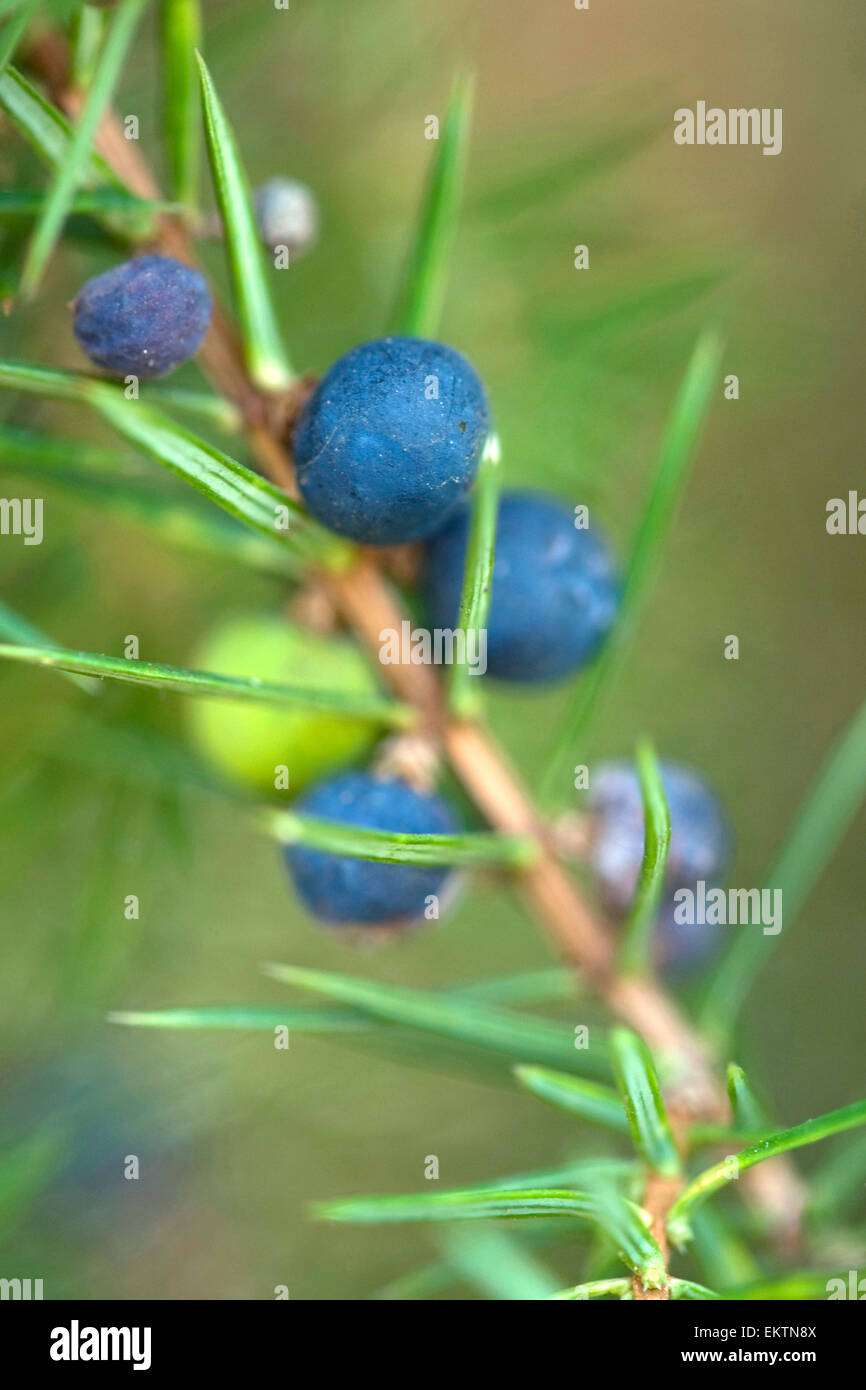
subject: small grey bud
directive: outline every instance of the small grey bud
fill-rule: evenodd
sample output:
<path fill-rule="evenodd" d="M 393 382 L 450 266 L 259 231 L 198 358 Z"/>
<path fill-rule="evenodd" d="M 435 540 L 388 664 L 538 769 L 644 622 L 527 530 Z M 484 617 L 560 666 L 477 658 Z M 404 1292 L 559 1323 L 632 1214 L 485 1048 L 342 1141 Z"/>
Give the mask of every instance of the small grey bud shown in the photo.
<path fill-rule="evenodd" d="M 317 239 L 319 218 L 318 208 L 314 195 L 306 185 L 288 178 L 276 177 L 260 185 L 253 193 L 254 208 L 260 235 L 264 244 L 272 250 L 281 245 L 287 246 L 290 256 L 300 255 L 310 249 Z"/>

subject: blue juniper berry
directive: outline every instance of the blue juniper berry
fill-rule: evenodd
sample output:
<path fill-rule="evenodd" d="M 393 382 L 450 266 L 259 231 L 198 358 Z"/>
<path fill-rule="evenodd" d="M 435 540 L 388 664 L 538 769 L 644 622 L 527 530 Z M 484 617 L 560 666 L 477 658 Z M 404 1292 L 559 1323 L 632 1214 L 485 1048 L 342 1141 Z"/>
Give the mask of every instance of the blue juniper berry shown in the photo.
<path fill-rule="evenodd" d="M 660 966 L 673 971 L 698 967 L 719 947 L 726 928 L 695 922 L 678 923 L 675 919 L 674 895 L 678 889 L 692 889 L 702 879 L 708 887 L 720 885 L 732 853 L 732 830 L 712 788 L 697 772 L 683 765 L 665 760 L 660 766 L 671 818 L 671 839 L 666 869 L 665 894 L 660 908 L 656 934 L 656 953 Z M 591 862 L 604 903 L 615 916 L 625 914 L 635 893 L 644 847 L 644 817 L 638 774 L 632 762 L 613 762 L 600 765 L 594 773 L 589 806 L 591 821 Z"/>
<path fill-rule="evenodd" d="M 193 356 L 202 342 L 211 317 L 211 299 L 203 274 L 167 256 L 148 255 L 133 259 L 85 282 L 74 303 L 74 331 L 78 342 L 93 362 L 118 376 L 134 375 L 144 379 L 162 376 Z"/>
<path fill-rule="evenodd" d="M 569 511 L 554 498 L 532 491 L 515 490 L 504 493 L 500 502 L 487 637 L 488 672 L 507 681 L 544 682 L 563 677 L 590 661 L 614 621 L 619 601 L 619 570 L 607 545 L 595 529 L 577 529 Z M 447 629 L 457 624 L 469 530 L 469 510 L 466 506 L 427 543 L 425 563 L 425 588 L 431 627 Z"/>
<path fill-rule="evenodd" d="M 451 873 L 447 867 L 386 864 L 342 856 L 291 844 L 285 848 L 285 857 L 299 896 L 312 914 L 323 922 L 336 924 L 403 925 L 423 916 L 430 896 L 439 896 Z M 297 811 L 359 827 L 403 833 L 453 833 L 458 826 L 450 807 L 438 795 L 419 792 L 398 778 L 379 778 L 366 771 L 350 771 L 316 784 L 297 801 Z"/>
<path fill-rule="evenodd" d="M 328 528 L 362 543 L 386 545 L 419 540 L 431 535 L 465 497 L 473 481 L 489 427 L 488 406 L 481 381 L 469 363 L 452 348 L 423 339 L 395 337 L 365 343 L 349 351 L 327 371 L 303 410 L 293 439 L 299 489 L 311 513 Z"/>

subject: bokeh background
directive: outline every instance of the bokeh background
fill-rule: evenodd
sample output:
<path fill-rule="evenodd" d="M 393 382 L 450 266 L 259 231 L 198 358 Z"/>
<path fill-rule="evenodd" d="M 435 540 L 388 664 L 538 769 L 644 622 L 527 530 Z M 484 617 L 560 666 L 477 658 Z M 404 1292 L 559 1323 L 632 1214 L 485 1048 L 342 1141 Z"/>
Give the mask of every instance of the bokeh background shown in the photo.
<path fill-rule="evenodd" d="M 710 317 L 726 325 L 725 371 L 740 375 L 740 401 L 717 400 L 688 492 L 629 659 L 597 724 L 585 759 L 629 755 L 638 732 L 651 731 L 664 755 L 695 763 L 718 787 L 739 836 L 735 883 L 757 883 L 818 763 L 863 695 L 864 538 L 826 535 L 825 502 L 862 484 L 863 175 L 860 142 L 866 21 L 857 0 L 732 0 L 724 6 L 618 0 L 575 12 L 569 1 L 296 0 L 287 13 L 265 4 L 207 0 L 205 51 L 255 182 L 282 172 L 308 181 L 322 204 L 320 245 L 276 282 L 279 313 L 295 362 L 319 371 L 352 344 L 382 332 L 431 151 L 423 118 L 443 111 L 453 70 L 471 64 L 478 76 L 475 137 L 442 334 L 478 367 L 493 399 L 509 482 L 539 484 L 589 505 L 620 548 L 634 525 L 666 412 L 698 327 Z M 52 674 L 11 667 L 0 672 L 2 955 L 0 974 L 0 1123 L 3 1135 L 59 1133 L 67 1162 L 5 1236 L 0 1274 L 44 1277 L 46 1297 L 270 1298 L 277 1283 L 306 1299 L 365 1296 L 436 1252 L 423 1228 L 326 1228 L 308 1220 L 310 1199 L 338 1193 L 419 1189 L 425 1155 L 437 1154 L 447 1186 L 550 1163 L 574 1146 L 568 1119 L 513 1091 L 504 1068 L 495 1086 L 424 1060 L 411 1067 L 344 1043 L 295 1035 L 289 1053 L 275 1053 L 268 1034 L 167 1034 L 111 1029 L 107 1009 L 284 999 L 257 966 L 276 959 L 432 987 L 544 965 L 548 954 L 533 925 L 507 892 L 479 884 L 436 929 L 364 955 L 312 927 L 290 895 L 278 857 L 238 806 L 167 781 L 151 739 L 183 740 L 179 698 L 107 688 L 92 702 Z M 132 526 L 113 525 L 47 484 L 45 544 L 0 540 L 1 595 L 65 645 L 119 654 L 126 633 L 138 634 L 142 655 L 181 665 L 210 624 L 230 610 L 280 608 L 278 583 L 174 550 Z M 787 1122 L 850 1101 L 862 1087 L 865 1038 L 862 815 L 751 999 L 739 1049 Z M 112 252 L 76 243 L 57 255 L 39 301 L 0 323 L 2 355 L 80 367 L 67 306 L 83 279 L 112 263 Z M 753 148 L 678 148 L 671 139 L 674 108 L 699 101 L 784 108 L 784 152 L 770 159 Z M 528 775 L 540 766 L 569 690 L 538 695 L 490 691 L 491 720 Z M 121 86 L 120 112 L 140 115 L 142 146 L 159 163 L 158 45 L 151 15 Z M 83 412 L 3 396 L 6 419 L 107 442 Z M 43 173 L 4 125 L 0 161 L 4 185 L 42 187 Z M 203 248 L 215 284 L 226 283 L 219 245 Z M 123 1181 L 122 1157 L 140 1155 L 142 1181 Z M 575 1271 L 567 1249 L 550 1257 L 565 1283 Z M 589 244 L 591 269 L 572 269 L 574 244 Z M 141 897 L 140 921 L 124 920 L 125 894 Z M 739 635 L 740 661 L 723 660 L 723 638 Z"/>

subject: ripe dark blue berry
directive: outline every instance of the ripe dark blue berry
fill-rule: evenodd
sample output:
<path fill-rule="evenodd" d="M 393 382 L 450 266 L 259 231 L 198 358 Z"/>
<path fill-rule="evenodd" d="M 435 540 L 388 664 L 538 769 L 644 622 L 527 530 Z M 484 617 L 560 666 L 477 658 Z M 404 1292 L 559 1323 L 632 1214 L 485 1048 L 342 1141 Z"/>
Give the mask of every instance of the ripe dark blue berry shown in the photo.
<path fill-rule="evenodd" d="M 487 623 L 487 661 L 490 674 L 505 680 L 535 682 L 554 680 L 580 668 L 593 656 L 614 621 L 619 601 L 619 574 L 611 552 L 595 530 L 576 528 L 571 514 L 555 499 L 530 491 L 505 492 L 500 502 L 489 616 Z M 457 623 L 469 529 L 469 510 L 465 508 L 428 542 L 425 566 L 425 587 L 432 628 L 454 628 Z"/>
<path fill-rule="evenodd" d="M 85 282 L 74 304 L 74 330 L 77 340 L 91 361 L 118 376 L 134 375 L 143 379 L 162 376 L 194 355 L 203 339 L 211 317 L 211 299 L 203 274 L 171 258 L 149 254 L 127 262 Z"/>
<path fill-rule="evenodd" d="M 488 407 L 483 387 L 472 366 L 458 353 L 445 345 L 420 339 L 397 337 L 372 341 L 352 349 L 327 371 L 304 409 L 293 438 L 298 484 L 310 512 L 327 527 L 357 541 L 373 544 L 393 544 L 423 539 L 439 528 L 470 489 L 489 428 Z"/>
<path fill-rule="evenodd" d="M 300 846 L 286 846 L 285 855 L 297 892 L 311 913 L 323 922 L 337 924 L 404 925 L 424 915 L 430 896 L 439 896 L 450 874 L 449 868 L 385 864 L 337 855 Z M 453 833 L 458 827 L 452 811 L 440 797 L 418 792 L 399 779 L 378 779 L 368 772 L 352 771 L 319 783 L 303 795 L 296 804 L 297 811 L 355 826 L 406 833 Z"/>
<path fill-rule="evenodd" d="M 712 788 L 692 769 L 673 762 L 662 762 L 661 770 L 671 818 L 671 838 L 666 870 L 665 897 L 660 910 L 656 935 L 657 956 L 663 968 L 687 969 L 701 964 L 720 944 L 726 928 L 695 922 L 678 923 L 674 917 L 674 892 L 684 888 L 693 890 L 700 879 L 709 887 L 720 885 L 732 852 L 732 831 Z M 644 816 L 638 775 L 633 763 L 615 762 L 601 765 L 595 772 L 590 800 L 592 844 L 591 861 L 604 902 L 611 912 L 621 916 L 629 907 L 635 891 L 644 848 Z"/>

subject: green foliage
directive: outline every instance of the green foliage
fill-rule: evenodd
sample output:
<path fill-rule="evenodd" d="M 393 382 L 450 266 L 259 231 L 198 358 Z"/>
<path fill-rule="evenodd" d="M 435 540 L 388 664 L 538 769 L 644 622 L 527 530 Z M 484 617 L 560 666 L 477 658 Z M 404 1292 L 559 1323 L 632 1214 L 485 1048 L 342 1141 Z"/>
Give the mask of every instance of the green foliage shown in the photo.
<path fill-rule="evenodd" d="M 675 1176 L 679 1173 L 680 1163 L 652 1058 L 646 1044 L 635 1034 L 625 1028 L 617 1028 L 611 1033 L 610 1044 L 614 1072 L 634 1142 L 650 1170 L 664 1176 Z"/>
<path fill-rule="evenodd" d="M 440 1241 L 447 1262 L 454 1274 L 472 1285 L 488 1298 L 511 1301 L 536 1301 L 554 1296 L 556 1285 L 551 1275 L 526 1246 L 500 1227 L 482 1225 L 468 1232 L 462 1227 L 447 1228 Z"/>
<path fill-rule="evenodd" d="M 0 1151 L 0 1236 L 6 1237 L 13 1224 L 22 1218 L 60 1164 L 64 1148 L 64 1135 L 56 1128 L 46 1127 L 16 1146 Z"/>
<path fill-rule="evenodd" d="M 216 1007 L 168 1009 L 156 1011 L 114 1011 L 108 1015 L 108 1022 L 126 1026 L 178 1030 L 262 1030 L 270 1032 L 278 1028 L 286 1028 L 293 1032 L 356 1032 L 371 1025 L 362 1013 L 345 1010 L 320 1009 L 289 1007 L 277 1008 L 253 1005 Z"/>
<path fill-rule="evenodd" d="M 421 1221 L 441 1221 L 533 1217 L 572 1217 L 587 1220 L 596 1218 L 596 1205 L 591 1195 L 574 1190 L 473 1188 L 469 1189 L 401 1196 L 340 1198 L 317 1203 L 313 1214 L 324 1220 L 368 1224 Z"/>
<path fill-rule="evenodd" d="M 66 118 L 28 82 L 22 73 L 10 67 L 0 77 L 0 106 L 15 127 L 35 151 L 52 170 L 60 170 L 70 159 L 73 146 L 73 130 Z M 101 156 L 88 149 L 77 175 L 78 183 L 87 188 L 107 183 L 111 191 L 130 197 L 121 181 Z"/>
<path fill-rule="evenodd" d="M 479 651 L 477 635 L 485 629 L 490 605 L 498 513 L 500 482 L 499 475 L 500 457 L 499 440 L 492 434 L 485 447 L 473 492 L 470 526 L 457 628 L 466 635 L 466 652 Z M 482 701 L 480 692 L 476 692 L 477 677 L 473 680 L 468 662 L 455 662 L 451 672 L 449 696 L 451 709 L 457 717 L 470 717 L 481 712 Z"/>
<path fill-rule="evenodd" d="M 866 1169 L 866 1131 L 851 1137 L 847 1142 L 834 1146 L 835 1150 L 813 1175 L 809 1195 L 809 1211 L 816 1226 L 846 1214 L 862 1194 L 864 1183 L 863 1174 Z"/>
<path fill-rule="evenodd" d="M 344 856 L 383 863 L 425 865 L 446 865 L 475 868 L 495 865 L 524 869 L 537 858 L 537 846 L 532 839 L 481 832 L 461 834 L 408 834 L 367 829 L 301 813 L 283 810 L 267 814 L 266 825 L 281 843 L 299 845 Z"/>
<path fill-rule="evenodd" d="M 321 1009 L 290 1007 L 278 1009 L 261 1005 L 230 1006 L 139 1011 L 116 1011 L 109 1014 L 110 1021 L 127 1025 L 173 1029 L 262 1029 L 268 1031 L 279 1025 L 295 1030 L 362 1031 L 386 1025 L 386 1020 L 378 1021 L 378 1015 L 359 1009 Z M 443 996 L 469 1002 L 480 999 L 496 1000 L 510 1003 L 531 1001 L 540 995 L 546 998 L 554 985 L 558 993 L 562 980 L 559 971 L 500 978 L 464 986 L 457 990 L 443 991 Z M 609 1097 L 624 1131 L 627 1127 L 625 1117 L 614 1093 L 588 1083 L 576 1083 L 598 1093 L 599 1104 Z M 516 1068 L 519 1074 L 536 1072 L 561 1088 L 574 1079 L 563 1073 L 546 1072 L 532 1068 Z M 417 1015 L 410 1011 L 405 1017 L 407 1029 L 416 1026 Z M 488 1043 L 475 1035 L 463 1039 L 487 1047 Z M 460 1037 L 459 1031 L 441 1029 L 442 1035 Z M 424 1016 L 419 1026 L 422 1031 L 428 1031 L 428 1018 Z"/>
<path fill-rule="evenodd" d="M 537 1097 L 544 1099 L 559 1108 L 594 1123 L 622 1132 L 629 1131 L 628 1117 L 615 1090 L 585 1080 L 539 1067 L 521 1066 L 514 1069 L 517 1080 Z"/>
<path fill-rule="evenodd" d="M 68 215 L 93 215 L 99 217 L 112 216 L 117 219 L 125 216 L 140 224 L 142 217 L 150 214 L 179 211 L 179 203 L 166 200 L 149 200 L 140 198 L 122 191 L 109 188 L 98 188 L 90 191 L 75 193 L 68 202 Z M 0 194 L 0 218 L 33 218 L 44 219 L 50 195 L 20 191 L 5 191 Z"/>
<path fill-rule="evenodd" d="M 644 739 L 638 744 L 636 758 L 644 814 L 645 846 L 634 900 L 624 927 L 620 956 L 620 970 L 625 975 L 647 973 L 651 967 L 651 954 L 653 934 L 664 887 L 666 866 L 671 834 L 670 816 L 659 764 L 651 741 Z"/>
<path fill-rule="evenodd" d="M 728 1093 L 734 1122 L 744 1129 L 760 1130 L 768 1128 L 768 1121 L 763 1107 L 755 1096 L 742 1068 L 732 1062 L 727 1069 L 727 1077 Z"/>
<path fill-rule="evenodd" d="M 294 375 L 281 341 L 268 289 L 263 252 L 255 220 L 250 190 L 233 134 L 204 60 L 198 55 L 206 139 L 214 186 L 223 222 L 226 245 L 241 328 L 246 362 L 253 382 L 267 391 L 283 391 L 291 384 Z"/>
<path fill-rule="evenodd" d="M 25 257 L 21 281 L 21 293 L 29 299 L 36 293 L 72 202 L 77 184 L 87 163 L 100 120 L 107 105 L 133 39 L 145 0 L 120 0 L 110 21 L 106 37 L 82 111 L 69 141 L 63 162 L 58 166 L 55 179 L 33 232 Z"/>
<path fill-rule="evenodd" d="M 774 864 L 767 874 L 767 885 L 781 891 L 787 930 L 820 878 L 866 795 L 866 705 L 864 701 L 833 746 L 817 778 L 800 807 Z M 702 1020 L 705 1031 L 719 1040 L 728 1039 L 752 986 L 770 956 L 778 937 L 754 932 L 738 934 L 715 973 L 706 998 Z"/>
<path fill-rule="evenodd" d="M 577 1052 L 567 1027 L 453 995 L 449 997 L 427 991 L 414 990 L 349 976 L 276 964 L 265 966 L 265 973 L 278 980 L 352 1006 L 376 1018 L 465 1042 L 486 1050 L 598 1075 L 606 1070 L 604 1047 L 599 1041 L 586 1050 Z"/>
<path fill-rule="evenodd" d="M 628 1157 L 577 1158 L 548 1168 L 443 1191 L 330 1198 L 314 1208 L 323 1221 L 372 1225 L 411 1222 L 437 1227 L 438 1257 L 379 1296 L 429 1296 L 459 1282 L 496 1299 L 631 1300 L 650 1290 L 693 1301 L 824 1297 L 827 1276 L 821 1269 L 777 1272 L 762 1243 L 746 1243 L 761 1221 L 744 1222 L 735 1202 L 704 1205 L 754 1165 L 864 1124 L 866 1100 L 783 1130 L 773 1125 L 739 1065 L 726 1069 L 731 1113 L 683 1120 L 681 1071 L 694 1057 L 653 1054 L 635 1031 L 591 1025 L 591 1046 L 578 1048 L 574 1021 L 524 1011 L 573 997 L 574 973 L 561 968 L 525 970 L 443 990 L 421 989 L 318 969 L 269 964 L 264 973 L 323 1003 L 192 1005 L 113 1011 L 111 1023 L 153 1031 L 291 1033 L 341 1040 L 407 1063 L 459 1071 L 467 1055 L 561 1111 L 581 1138 L 587 1121 L 633 1147 Z M 22 297 L 36 294 L 71 216 L 92 218 L 125 248 L 170 225 L 184 247 L 197 230 L 202 116 L 253 409 L 243 411 L 217 391 L 147 385 L 140 402 L 101 377 L 20 362 L 0 361 L 0 387 L 43 400 L 84 406 L 131 449 L 53 436 L 20 421 L 0 427 L 0 457 L 8 471 L 49 482 L 93 514 L 146 528 L 148 536 L 282 580 L 345 577 L 359 558 L 353 548 L 325 531 L 274 483 L 172 418 L 174 410 L 239 439 L 247 426 L 285 444 L 281 394 L 299 386 L 281 339 L 244 163 L 208 67 L 196 50 L 202 27 L 198 0 L 162 0 L 163 116 L 171 198 L 138 198 L 95 149 L 97 131 L 131 48 L 144 0 L 121 0 L 109 16 L 86 10 L 75 19 L 71 77 L 82 103 L 73 123 L 13 66 L 37 6 L 12 7 L 0 36 L 0 110 L 51 174 L 47 190 L 12 188 L 0 194 L 0 219 L 24 230 L 3 267 L 4 286 L 15 290 L 14 258 L 23 243 Z M 116 694 L 100 732 L 79 708 L 45 745 L 47 763 L 76 767 L 107 783 L 73 921 L 57 952 L 60 987 L 87 1016 L 117 949 L 99 902 L 121 858 L 133 802 L 156 807 L 161 829 L 172 840 L 184 839 L 182 792 L 229 792 L 183 751 L 137 720 L 140 707 Z M 589 733 L 630 642 L 662 554 L 719 378 L 722 341 L 709 326 L 698 337 L 666 426 L 647 497 L 629 549 L 620 617 L 597 661 L 573 691 L 542 783 L 545 796 L 558 802 L 560 780 Z M 401 699 L 193 670 L 63 648 L 13 608 L 1 603 L 0 661 L 56 670 L 90 693 L 107 681 L 163 692 L 313 711 L 382 728 L 413 731 L 423 713 Z M 368 831 L 284 810 L 250 816 L 246 800 L 233 802 L 278 841 L 381 862 L 494 870 L 506 882 L 533 883 L 555 839 L 533 809 L 516 817 L 521 834 L 484 829 L 439 837 Z M 468 156 L 474 79 L 461 73 L 454 82 L 390 324 L 395 332 L 438 333 Z M 588 294 L 576 306 L 533 305 L 525 329 L 546 332 L 554 375 L 608 354 L 612 344 L 689 306 L 719 282 L 719 268 L 671 266 L 664 274 Z M 838 741 L 784 841 L 767 881 L 783 890 L 787 923 L 805 905 L 866 793 L 866 704 Z M 614 975 L 598 968 L 584 981 L 616 1004 L 649 986 L 651 935 L 663 886 L 671 826 L 658 760 L 648 738 L 637 753 L 646 829 L 642 868 Z M 574 190 L 644 145 L 653 122 L 626 123 L 564 155 L 557 151 L 480 190 L 472 203 L 480 220 L 518 218 L 555 195 L 565 177 Z M 500 464 L 498 436 L 490 435 L 476 484 L 459 620 L 466 633 L 485 628 L 495 550 Z M 741 932 L 710 984 L 695 1053 L 714 1045 L 717 1083 L 726 1040 L 776 938 Z M 43 1130 L 0 1154 L 0 1226 L 6 1231 L 38 1196 L 62 1162 L 59 1132 Z M 863 1144 L 858 1137 L 817 1170 L 808 1207 L 808 1229 L 831 1226 L 862 1187 Z M 446 713 L 466 722 L 484 717 L 480 685 L 459 665 L 451 674 Z M 579 1282 L 564 1290 L 539 1256 L 565 1229 L 570 1254 L 585 1259 Z M 677 1276 L 652 1234 L 663 1218 L 673 1246 L 690 1242 L 702 1283 Z M 648 1211 L 659 1178 L 679 1190 L 667 1212 Z M 746 1145 L 696 1173 L 700 1147 Z M 688 1028 L 664 994 L 654 992 L 652 1016 Z M 200 495 L 180 500 L 161 485 L 170 473 Z M 159 487 L 139 463 L 139 455 L 160 464 Z M 589 1229 L 594 1244 L 578 1253 L 575 1235 Z"/>
<path fill-rule="evenodd" d="M 761 1268 L 758 1260 L 719 1203 L 704 1205 L 694 1210 L 690 1223 L 693 1237 L 691 1251 L 701 1273 L 719 1288 L 726 1291 L 730 1288 L 749 1284 L 760 1276 Z"/>
<path fill-rule="evenodd" d="M 612 1279 L 590 1281 L 558 1292 L 552 1296 L 555 1301 L 586 1301 L 596 1298 L 616 1297 L 620 1299 L 626 1298 L 631 1293 L 631 1279 L 627 1277 L 610 1278 Z"/>
<path fill-rule="evenodd" d="M 277 540 L 249 530 L 224 515 L 175 499 L 136 479 L 93 476 L 118 467 L 118 454 L 71 442 L 59 461 L 39 436 L 32 436 L 22 450 L 20 442 L 13 445 L 10 473 L 22 474 L 34 481 L 66 492 L 92 515 L 102 514 L 111 526 L 129 524 L 139 527 L 150 539 L 200 555 L 286 580 L 297 577 L 300 564 L 290 549 Z M 0 431 L 0 458 L 4 457 L 4 431 Z"/>
<path fill-rule="evenodd" d="M 71 27 L 70 41 L 72 49 L 70 79 L 74 88 L 79 91 L 86 91 L 91 84 L 98 56 L 104 37 L 105 22 L 106 16 L 103 10 L 90 3 L 81 4 L 79 12 L 73 19 Z"/>
<path fill-rule="evenodd" d="M 14 54 L 30 22 L 39 0 L 28 0 L 11 17 L 0 33 L 0 77 L 2 75 Z"/>
<path fill-rule="evenodd" d="M 728 1182 L 753 1165 L 799 1147 L 813 1143 L 866 1122 L 866 1099 L 769 1136 L 730 1157 L 725 1158 L 693 1179 L 671 1207 L 668 1218 L 668 1229 L 674 1243 L 683 1245 L 690 1237 L 689 1220 L 692 1210 Z"/>
<path fill-rule="evenodd" d="M 163 108 L 165 140 L 171 171 L 171 185 L 176 197 L 189 213 L 195 213 L 198 193 L 201 140 L 198 75 L 195 53 L 201 38 L 201 18 L 199 0 L 160 0 L 160 14 L 164 60 L 164 89 Z"/>
<path fill-rule="evenodd" d="M 95 219 L 114 237 L 131 242 L 145 240 L 153 234 L 153 212 L 163 207 L 135 197 L 99 153 L 89 147 L 79 158 L 75 186 L 61 189 L 69 214 L 82 211 L 89 206 Z M 66 117 L 15 68 L 9 66 L 0 76 L 0 108 L 11 124 L 58 180 L 73 158 L 75 132 Z M 16 207 L 33 208 L 26 215 L 39 217 L 44 226 L 49 197 L 58 198 L 56 181 L 48 195 L 36 195 L 24 190 L 7 190 L 11 216 L 21 216 Z M 18 290 L 17 279 L 13 289 Z"/>
<path fill-rule="evenodd" d="M 113 388 L 100 386 L 91 389 L 87 397 L 103 417 L 125 438 L 190 483 L 195 489 L 216 502 L 231 514 L 266 535 L 281 541 L 309 561 L 318 555 L 325 564 L 331 558 L 341 562 L 346 552 L 345 546 L 336 545 L 277 488 L 221 451 L 146 405 L 126 400 Z"/>
<path fill-rule="evenodd" d="M 423 1222 L 560 1217 L 587 1221 L 599 1226 L 617 1246 L 623 1258 L 649 1289 L 661 1287 L 665 1281 L 664 1259 L 658 1246 L 649 1232 L 640 1210 L 609 1189 L 595 1192 L 563 1189 L 512 1189 L 478 1188 L 405 1196 L 344 1198 L 317 1203 L 313 1214 L 324 1220 L 368 1224 L 400 1222 Z"/>
<path fill-rule="evenodd" d="M 88 403 L 128 441 L 185 480 L 200 493 L 249 526 L 290 549 L 308 564 L 317 561 L 325 567 L 340 568 L 347 563 L 351 548 L 313 522 L 293 500 L 267 480 L 143 402 L 127 398 L 117 386 L 86 375 L 46 369 L 22 363 L 0 362 L 0 386 L 47 397 Z"/>
<path fill-rule="evenodd" d="M 18 662 L 131 684 L 138 684 L 190 696 L 201 696 L 296 706 L 351 718 L 367 719 L 387 725 L 404 726 L 414 718 L 411 708 L 385 699 L 356 695 L 341 690 L 327 691 L 307 686 L 290 686 L 210 673 L 193 671 L 133 659 L 70 651 L 54 646 L 31 646 L 0 644 L 0 659 Z"/>
<path fill-rule="evenodd" d="M 435 147 L 436 152 L 417 225 L 417 230 L 392 319 L 392 332 L 421 337 L 435 336 L 438 330 L 452 248 L 456 235 L 468 151 L 475 78 L 465 73 L 455 77 L 445 118 Z"/>
<path fill-rule="evenodd" d="M 28 620 L 5 603 L 0 602 L 0 636 L 16 643 L 20 643 L 23 648 L 32 648 L 36 646 L 43 650 L 55 647 L 42 631 Z M 98 690 L 98 682 L 90 676 L 81 673 L 65 672 L 66 677 L 70 682 L 88 693 L 93 694 Z"/>
<path fill-rule="evenodd" d="M 615 625 L 599 657 L 577 687 L 574 701 L 550 756 L 541 785 L 542 798 L 552 797 L 565 769 L 573 766 L 572 750 L 587 739 L 590 722 L 621 661 L 659 560 L 695 451 L 695 447 L 710 404 L 713 385 L 717 382 L 723 342 L 715 328 L 706 328 L 695 345 L 663 437 L 650 491 L 634 536 L 626 564 L 622 601 Z"/>

